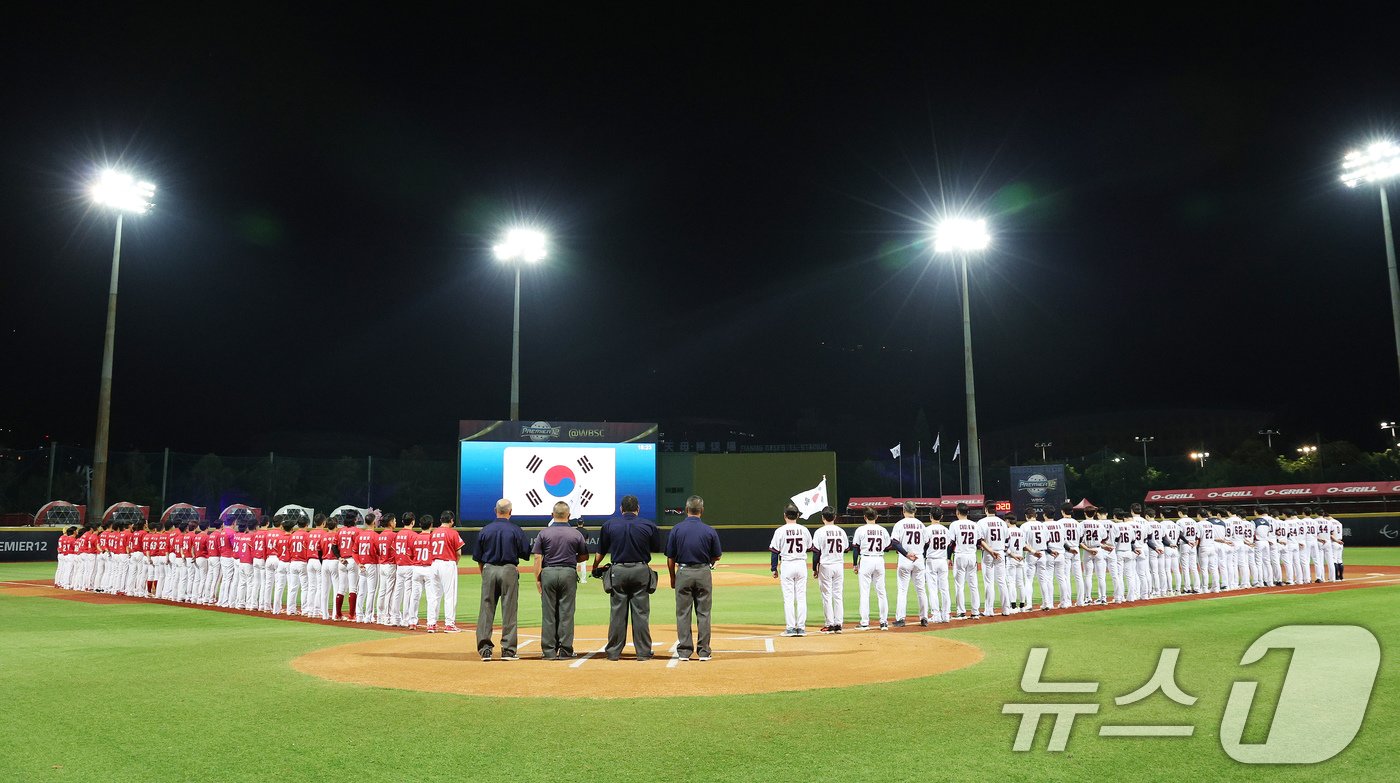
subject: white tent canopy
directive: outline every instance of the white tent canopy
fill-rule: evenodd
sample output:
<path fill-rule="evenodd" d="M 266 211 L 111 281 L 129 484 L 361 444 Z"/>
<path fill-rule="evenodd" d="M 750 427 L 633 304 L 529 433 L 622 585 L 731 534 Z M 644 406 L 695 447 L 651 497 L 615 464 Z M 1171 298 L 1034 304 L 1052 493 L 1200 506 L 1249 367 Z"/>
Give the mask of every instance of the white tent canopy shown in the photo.
<path fill-rule="evenodd" d="M 276 511 L 275 515 L 281 515 L 285 517 L 289 517 L 304 516 L 309 523 L 315 516 L 315 509 L 295 504 L 289 504 L 282 507 Z"/>

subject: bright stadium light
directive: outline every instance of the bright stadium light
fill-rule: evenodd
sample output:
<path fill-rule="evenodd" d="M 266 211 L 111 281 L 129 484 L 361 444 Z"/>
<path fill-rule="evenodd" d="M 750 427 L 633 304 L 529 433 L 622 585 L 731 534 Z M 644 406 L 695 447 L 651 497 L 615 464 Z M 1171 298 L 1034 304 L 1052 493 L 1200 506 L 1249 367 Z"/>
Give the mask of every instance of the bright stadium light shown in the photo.
<path fill-rule="evenodd" d="M 117 214 L 100 387 L 97 431 L 95 439 L 90 506 L 97 509 L 104 509 L 109 434 L 111 389 L 122 228 L 124 213 L 143 214 L 152 209 L 155 186 L 128 173 L 105 169 L 88 190 L 95 204 L 115 209 Z"/>
<path fill-rule="evenodd" d="M 1397 369 L 1400 369 L 1400 276 L 1397 272 L 1397 263 L 1389 209 L 1386 182 L 1400 173 L 1400 147 L 1387 140 L 1379 140 L 1360 150 L 1353 150 L 1343 157 L 1341 180 L 1349 189 L 1365 183 L 1375 184 L 1380 196 L 1392 308 L 1393 327 L 1396 344 Z"/>
<path fill-rule="evenodd" d="M 983 251 L 991 245 L 986 220 L 957 217 L 949 217 L 941 220 L 934 227 L 934 252 L 940 254 L 956 254 L 960 264 L 964 353 L 966 410 L 968 426 L 967 456 L 971 492 L 975 495 L 982 494 L 980 443 L 977 428 L 975 390 L 972 352 L 968 282 L 968 257 L 971 253 Z"/>
<path fill-rule="evenodd" d="M 935 253 L 952 253 L 978 251 L 987 249 L 991 243 L 985 219 L 947 218 L 938 223 L 935 228 L 934 243 Z"/>
<path fill-rule="evenodd" d="M 112 207 L 125 212 L 143 214 L 153 207 L 151 200 L 154 196 L 155 186 L 149 182 L 139 181 L 130 174 L 108 169 L 103 171 L 98 181 L 91 186 L 90 192 L 94 202 L 100 205 Z"/>
<path fill-rule="evenodd" d="M 496 244 L 493 248 L 493 253 L 498 260 L 505 261 L 524 261 L 532 263 L 537 262 L 545 258 L 547 254 L 547 238 L 542 232 L 531 229 L 511 229 L 501 243 Z"/>
<path fill-rule="evenodd" d="M 502 241 L 493 246 L 493 253 L 496 259 L 503 262 L 518 262 L 537 263 L 547 256 L 547 238 L 543 232 L 528 228 L 516 228 L 509 230 Z M 510 406 L 510 421 L 519 420 L 519 349 L 520 319 L 520 263 L 515 263 L 515 279 Z"/>

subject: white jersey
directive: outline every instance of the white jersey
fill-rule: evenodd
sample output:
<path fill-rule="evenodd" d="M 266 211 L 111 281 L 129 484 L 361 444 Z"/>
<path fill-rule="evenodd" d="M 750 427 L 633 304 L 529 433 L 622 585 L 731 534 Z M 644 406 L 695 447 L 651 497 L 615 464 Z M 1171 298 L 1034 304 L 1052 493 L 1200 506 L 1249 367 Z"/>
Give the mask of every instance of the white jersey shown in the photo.
<path fill-rule="evenodd" d="M 1008 528 L 1004 520 L 995 515 L 988 515 L 979 522 L 979 540 L 986 541 L 988 548 L 998 554 L 1003 554 L 1007 546 L 1008 534 Z"/>
<path fill-rule="evenodd" d="M 1029 521 L 1022 525 L 1020 530 L 1023 535 L 1025 549 L 1034 552 L 1045 552 L 1048 542 L 1048 535 L 1045 522 L 1037 521 Z"/>
<path fill-rule="evenodd" d="M 1202 519 L 1195 522 L 1196 534 L 1199 543 L 1199 547 L 1203 550 L 1213 551 L 1215 547 L 1215 531 L 1214 526 L 1209 519 Z"/>
<path fill-rule="evenodd" d="M 812 540 L 810 532 L 804 527 L 794 522 L 789 522 L 776 529 L 770 543 L 770 551 L 777 553 L 781 561 L 800 561 L 805 560 L 807 554 L 812 548 Z"/>
<path fill-rule="evenodd" d="M 1160 542 L 1163 547 L 1165 555 L 1165 550 L 1176 550 L 1180 542 L 1181 534 L 1181 529 L 1177 522 L 1173 520 L 1163 520 L 1160 524 L 1161 532 L 1161 537 Z"/>
<path fill-rule="evenodd" d="M 1013 526 L 1007 526 L 1006 554 L 1019 558 L 1023 557 L 1024 541 L 1024 536 L 1023 532 L 1020 528 Z"/>
<path fill-rule="evenodd" d="M 1253 520 L 1254 530 L 1254 539 L 1256 547 L 1267 547 L 1272 543 L 1273 533 L 1267 517 L 1261 516 Z"/>
<path fill-rule="evenodd" d="M 954 542 L 954 555 L 975 555 L 980 533 L 978 523 L 965 519 L 960 519 L 953 522 L 949 529 Z"/>
<path fill-rule="evenodd" d="M 1047 550 L 1052 556 L 1064 554 L 1064 532 L 1062 522 L 1058 520 L 1054 521 L 1047 521 L 1045 524 Z"/>
<path fill-rule="evenodd" d="M 894 524 L 891 534 L 892 539 L 900 542 L 907 552 L 922 552 L 924 545 L 924 525 L 915 517 L 906 517 Z"/>
<path fill-rule="evenodd" d="M 1326 519 L 1329 526 L 1329 538 L 1334 538 L 1333 545 L 1340 545 L 1343 535 L 1343 531 L 1342 524 L 1337 520 L 1329 516 Z"/>
<path fill-rule="evenodd" d="M 1112 525 L 1112 545 L 1114 549 L 1114 554 L 1120 556 L 1125 556 L 1131 553 L 1133 536 L 1133 532 L 1129 522 L 1125 521 L 1115 521 Z"/>
<path fill-rule="evenodd" d="M 1188 516 L 1183 516 L 1177 520 L 1178 529 L 1181 537 L 1181 546 L 1183 551 L 1199 544 L 1199 532 L 1194 519 Z"/>
<path fill-rule="evenodd" d="M 887 530 L 875 524 L 866 524 L 856 530 L 852 538 L 852 546 L 860 551 L 860 557 L 877 557 L 883 559 L 884 552 L 889 549 L 891 540 Z"/>
<path fill-rule="evenodd" d="M 1079 554 L 1080 539 L 1082 534 L 1082 523 L 1072 518 L 1063 518 L 1060 520 L 1064 541 L 1064 548 L 1067 554 L 1074 556 Z"/>
<path fill-rule="evenodd" d="M 948 549 L 951 543 L 951 534 L 947 527 L 937 522 L 928 525 L 925 529 L 925 557 L 930 560 L 946 560 L 948 555 Z"/>
<path fill-rule="evenodd" d="M 825 524 L 812 534 L 812 549 L 819 553 L 819 562 L 826 566 L 842 566 L 844 554 L 849 548 L 849 539 L 847 533 L 842 529 L 834 524 Z"/>
<path fill-rule="evenodd" d="M 1156 549 L 1163 546 L 1163 526 L 1161 520 L 1155 518 L 1149 518 L 1146 522 L 1146 536 L 1150 542 L 1151 550 L 1155 555 Z"/>
<path fill-rule="evenodd" d="M 1086 548 L 1092 551 L 1101 549 L 1105 543 L 1111 543 L 1111 537 L 1112 533 L 1111 524 L 1107 519 L 1087 519 L 1081 526 L 1081 541 Z"/>

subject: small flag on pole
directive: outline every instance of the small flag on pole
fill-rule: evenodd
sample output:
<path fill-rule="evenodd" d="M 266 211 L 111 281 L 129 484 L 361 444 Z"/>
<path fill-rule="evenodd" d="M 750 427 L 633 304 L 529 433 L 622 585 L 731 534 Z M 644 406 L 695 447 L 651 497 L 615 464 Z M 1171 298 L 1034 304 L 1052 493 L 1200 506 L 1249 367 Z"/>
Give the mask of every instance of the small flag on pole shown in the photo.
<path fill-rule="evenodd" d="M 814 514 L 820 513 L 828 504 L 826 477 L 824 476 L 816 487 L 791 498 L 792 502 L 797 506 L 804 519 L 808 518 Z"/>
<path fill-rule="evenodd" d="M 941 434 L 940 432 L 936 437 L 931 450 L 935 453 L 938 453 L 940 448 Z"/>
<path fill-rule="evenodd" d="M 959 440 L 955 447 L 955 450 L 952 457 L 952 461 L 957 461 L 960 455 L 960 442 Z"/>
<path fill-rule="evenodd" d="M 901 451 L 902 443 L 889 449 L 893 458 L 898 459 L 901 457 Z"/>

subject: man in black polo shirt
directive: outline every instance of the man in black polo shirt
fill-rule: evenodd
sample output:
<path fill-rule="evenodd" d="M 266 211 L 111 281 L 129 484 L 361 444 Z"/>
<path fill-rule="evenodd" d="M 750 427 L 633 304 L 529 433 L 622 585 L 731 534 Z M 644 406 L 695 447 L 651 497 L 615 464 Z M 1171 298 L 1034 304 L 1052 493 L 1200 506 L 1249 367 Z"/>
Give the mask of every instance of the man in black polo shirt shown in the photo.
<path fill-rule="evenodd" d="M 678 643 L 677 654 L 681 661 L 689 661 L 692 652 L 698 653 L 699 661 L 708 661 L 711 656 L 711 638 L 712 568 L 722 555 L 719 537 L 713 528 L 702 521 L 704 502 L 700 496 L 692 495 L 686 503 L 687 518 L 672 529 L 666 548 L 668 570 L 676 598 Z M 698 631 L 698 646 L 692 637 L 691 616 L 693 610 Z"/>
<path fill-rule="evenodd" d="M 497 500 L 495 508 L 497 518 L 482 529 L 476 541 L 472 557 L 480 565 L 482 581 L 480 610 L 477 621 L 477 647 L 483 661 L 490 661 L 493 653 L 492 632 L 496 606 L 499 600 L 502 613 L 502 633 L 501 644 L 502 660 L 517 661 L 517 613 L 519 576 L 517 563 L 530 557 L 530 545 L 527 535 L 511 520 L 512 504 L 508 499 Z"/>
<path fill-rule="evenodd" d="M 559 501 L 553 507 L 551 524 L 536 536 L 533 549 L 537 588 L 542 600 L 542 621 L 541 642 L 544 660 L 572 659 L 574 655 L 574 614 L 578 577 L 577 565 L 587 560 L 587 543 L 582 533 L 569 522 L 569 504 Z"/>
<path fill-rule="evenodd" d="M 605 554 L 612 558 L 608 578 L 611 583 L 609 628 L 605 650 L 608 660 L 618 661 L 624 648 L 630 610 L 633 633 L 633 644 L 637 661 L 649 660 L 653 654 L 649 624 L 650 594 L 652 574 L 649 563 L 658 529 L 653 521 L 639 517 L 639 502 L 637 497 L 625 494 L 620 503 L 621 515 L 608 520 L 601 528 L 598 551 L 593 564 L 595 574 Z"/>

